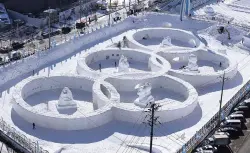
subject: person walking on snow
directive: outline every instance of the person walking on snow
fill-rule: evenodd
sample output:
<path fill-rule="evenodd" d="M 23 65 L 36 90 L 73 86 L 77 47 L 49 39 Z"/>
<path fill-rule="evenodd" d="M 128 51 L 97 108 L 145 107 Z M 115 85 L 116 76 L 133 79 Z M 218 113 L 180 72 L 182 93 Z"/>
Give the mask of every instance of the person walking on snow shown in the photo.
<path fill-rule="evenodd" d="M 36 129 L 35 124 L 36 123 L 31 124 L 33 125 L 33 130 Z"/>

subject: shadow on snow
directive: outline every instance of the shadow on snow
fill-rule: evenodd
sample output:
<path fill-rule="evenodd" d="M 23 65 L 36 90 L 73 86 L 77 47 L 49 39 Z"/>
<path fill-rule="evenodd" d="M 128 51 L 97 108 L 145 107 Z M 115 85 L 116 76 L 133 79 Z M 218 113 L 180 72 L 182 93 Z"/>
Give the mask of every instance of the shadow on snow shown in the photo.
<path fill-rule="evenodd" d="M 11 117 L 15 125 L 21 130 L 28 134 L 44 140 L 59 143 L 68 143 L 72 144 L 77 143 L 91 143 L 100 141 L 108 138 L 112 140 L 118 141 L 122 141 L 125 139 L 117 136 L 113 136 L 114 133 L 119 133 L 127 135 L 132 135 L 140 137 L 149 136 L 149 129 L 148 125 L 140 124 L 139 125 L 125 122 L 116 121 L 112 121 L 102 126 L 88 130 L 78 130 L 74 131 L 58 130 L 49 129 L 37 126 L 35 130 L 32 129 L 32 124 L 27 122 L 21 117 L 12 109 L 11 113 Z M 196 124 L 200 120 L 202 115 L 202 111 L 199 105 L 198 105 L 191 114 L 187 116 L 180 119 L 159 125 L 155 129 L 155 136 L 161 137 L 162 136 L 166 136 L 179 131 L 190 127 Z"/>

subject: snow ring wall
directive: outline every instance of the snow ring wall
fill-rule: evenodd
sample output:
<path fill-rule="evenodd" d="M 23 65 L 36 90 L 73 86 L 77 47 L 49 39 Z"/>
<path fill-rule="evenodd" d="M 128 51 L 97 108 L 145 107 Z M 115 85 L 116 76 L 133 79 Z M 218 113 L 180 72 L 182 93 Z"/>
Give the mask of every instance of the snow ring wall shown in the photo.
<path fill-rule="evenodd" d="M 100 126 L 109 122 L 113 119 L 112 114 L 111 108 L 109 103 L 109 99 L 114 99 L 113 95 L 108 91 L 113 89 L 109 89 L 108 83 L 102 84 L 103 88 L 106 88 L 105 94 L 110 96 L 100 98 L 105 100 L 102 106 L 98 107 L 94 100 L 93 102 L 96 109 L 92 112 L 88 113 L 81 112 L 81 115 L 77 114 L 69 115 L 65 115 L 61 114 L 57 116 L 52 116 L 46 112 L 36 111 L 27 103 L 24 99 L 29 96 L 42 91 L 47 90 L 62 88 L 66 86 L 70 88 L 82 90 L 92 91 L 92 86 L 95 80 L 91 79 L 77 76 L 53 76 L 51 77 L 36 77 L 23 81 L 23 83 L 17 86 L 16 89 L 15 94 L 13 94 L 13 98 L 15 102 L 13 105 L 13 109 L 23 118 L 27 121 L 31 123 L 36 123 L 36 125 L 47 128 L 55 129 L 60 130 L 77 130 L 88 129 Z"/>
<path fill-rule="evenodd" d="M 222 66 L 221 66 L 223 70 L 216 71 L 212 72 L 206 71 L 208 72 L 203 72 L 197 73 L 187 72 L 179 70 L 175 70 L 173 69 L 169 70 L 169 74 L 176 77 L 180 78 L 190 83 L 194 86 L 196 87 L 203 86 L 216 83 L 221 81 L 220 77 L 222 77 L 224 72 L 225 72 L 225 77 L 229 79 L 232 79 L 237 73 L 238 69 L 238 65 L 236 61 L 227 57 L 226 55 L 221 54 L 209 51 L 201 50 L 198 51 L 193 54 L 196 55 L 198 60 L 206 61 L 210 63 L 212 63 L 219 66 L 221 61 Z M 159 54 L 168 60 L 172 59 L 179 56 L 172 56 L 166 53 L 163 52 L 159 53 Z M 184 60 L 185 62 L 185 57 Z"/>
<path fill-rule="evenodd" d="M 156 73 L 159 75 L 166 73 L 171 68 L 170 63 L 160 56 L 156 54 L 145 51 L 133 49 L 129 49 L 127 48 L 125 49 L 109 48 L 107 49 L 99 50 L 92 52 L 86 52 L 80 60 L 78 60 L 76 70 L 79 75 L 85 75 L 90 76 L 94 78 L 99 77 L 102 75 L 110 74 L 110 72 L 107 73 L 103 72 L 99 72 L 99 70 L 94 70 L 88 66 L 93 63 L 99 63 L 104 60 L 108 57 L 109 59 L 113 59 L 117 60 L 117 66 L 121 55 L 124 55 L 129 60 L 131 60 L 145 63 L 149 69 L 151 71 L 147 71 L 143 72 L 143 76 L 148 75 L 146 76 L 150 76 Z M 134 72 L 128 72 L 127 75 L 133 75 Z M 126 77 L 126 75 L 122 75 L 119 77 Z"/>
<path fill-rule="evenodd" d="M 120 91 L 132 91 L 136 92 L 134 88 L 138 83 L 148 82 L 152 84 L 152 89 L 157 87 L 166 88 L 177 93 L 181 96 L 185 96 L 185 100 L 182 102 L 171 100 L 162 99 L 155 102 L 162 105 L 161 109 L 157 112 L 157 116 L 160 116 L 161 123 L 172 121 L 183 117 L 191 113 L 198 104 L 198 94 L 194 87 L 188 83 L 180 79 L 171 76 L 165 75 L 144 78 L 129 76 L 126 75 L 126 78 L 121 79 L 121 77 L 118 77 L 125 74 L 116 74 L 109 76 L 104 76 L 99 79 L 94 83 L 93 87 L 96 91 L 100 90 L 101 84 L 107 82 L 113 85 L 116 89 L 115 93 L 120 93 Z M 146 114 L 141 113 L 144 109 L 134 105 L 132 100 L 130 105 L 121 101 L 120 97 L 116 97 L 116 98 L 112 103 L 114 104 L 112 109 L 113 113 L 113 117 L 117 120 L 135 123 L 140 124 L 145 117 Z M 100 92 L 94 94 L 94 99 L 98 99 L 98 97 L 102 97 L 104 95 Z M 138 120 L 138 117 L 141 117 L 141 120 Z M 140 75 L 139 73 L 134 75 Z"/>
<path fill-rule="evenodd" d="M 162 51 L 166 51 L 173 54 L 178 53 L 178 54 L 183 53 L 187 53 L 194 52 L 198 50 L 202 47 L 202 45 L 199 39 L 192 34 L 191 32 L 179 29 L 169 28 L 142 28 L 144 29 L 134 30 L 130 31 L 127 37 L 129 41 L 129 47 L 131 48 L 135 48 L 156 52 Z M 159 48 L 150 49 L 149 47 L 142 44 L 140 42 L 146 35 L 150 38 L 163 40 L 164 38 L 168 36 L 173 40 L 177 42 L 182 42 L 178 44 L 186 44 L 188 45 L 184 46 L 173 45 L 169 47 L 164 48 L 158 47 Z M 190 40 L 194 40 L 195 45 L 191 45 L 189 42 Z"/>

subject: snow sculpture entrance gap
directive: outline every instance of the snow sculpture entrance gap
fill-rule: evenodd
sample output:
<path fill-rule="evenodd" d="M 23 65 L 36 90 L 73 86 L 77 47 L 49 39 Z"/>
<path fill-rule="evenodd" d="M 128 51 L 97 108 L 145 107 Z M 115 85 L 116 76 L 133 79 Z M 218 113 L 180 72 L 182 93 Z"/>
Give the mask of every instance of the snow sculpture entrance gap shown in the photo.
<path fill-rule="evenodd" d="M 150 83 L 146 82 L 146 83 L 136 85 L 135 88 L 137 91 L 137 95 L 139 96 L 134 102 L 134 104 L 138 106 L 143 108 L 152 106 L 149 104 L 152 104 L 154 102 L 154 98 L 151 94 L 151 90 L 152 88 Z"/>
<path fill-rule="evenodd" d="M 60 95 L 59 100 L 57 105 L 57 109 L 59 112 L 60 113 L 67 114 L 69 113 L 73 111 L 76 111 L 77 107 L 77 105 L 73 98 L 73 97 L 72 93 L 68 87 L 64 87 Z M 68 112 L 69 110 L 70 112 Z"/>
<path fill-rule="evenodd" d="M 124 55 L 121 55 L 120 60 L 119 58 L 118 72 L 129 72 L 129 63 L 127 59 Z"/>

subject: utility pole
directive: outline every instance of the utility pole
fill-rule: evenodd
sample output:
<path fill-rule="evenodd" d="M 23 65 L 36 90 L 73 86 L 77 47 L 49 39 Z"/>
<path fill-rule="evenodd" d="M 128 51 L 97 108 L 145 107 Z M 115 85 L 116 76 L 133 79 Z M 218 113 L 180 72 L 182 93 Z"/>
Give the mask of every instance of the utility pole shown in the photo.
<path fill-rule="evenodd" d="M 49 6 L 48 14 L 49 12 L 49 50 L 51 47 L 51 16 L 50 18 L 51 11 Z"/>
<path fill-rule="evenodd" d="M 80 22 L 81 24 L 82 12 L 82 7 L 81 0 L 79 0 L 80 12 Z"/>
<path fill-rule="evenodd" d="M 222 77 L 219 78 L 222 78 L 221 94 L 220 101 L 219 100 L 220 104 L 219 109 L 219 113 L 218 126 L 217 124 L 218 128 L 220 126 L 221 118 L 221 112 L 222 102 L 223 96 L 224 86 L 225 80 L 229 79 L 227 78 L 225 78 L 225 70 Z"/>
<path fill-rule="evenodd" d="M 154 122 L 154 114 L 155 108 L 154 110 L 155 104 L 152 104 L 151 107 L 152 112 L 151 110 L 152 114 L 151 115 L 151 126 L 150 139 L 150 153 L 152 153 L 153 138 Z"/>
<path fill-rule="evenodd" d="M 149 125 L 151 127 L 150 132 L 150 153 L 152 153 L 153 140 L 154 132 L 154 125 L 158 124 L 162 124 L 158 121 L 159 117 L 160 116 L 156 117 L 155 115 L 155 111 L 157 111 L 161 106 L 158 104 L 152 103 L 150 108 L 146 112 L 150 113 L 149 114 L 145 116 L 149 118 L 150 119 L 146 121 L 148 122 L 143 122 Z"/>
<path fill-rule="evenodd" d="M 131 0 L 129 0 L 129 12 L 130 10 Z"/>
<path fill-rule="evenodd" d="M 111 24 L 111 0 L 110 0 L 109 5 L 109 27 Z"/>

